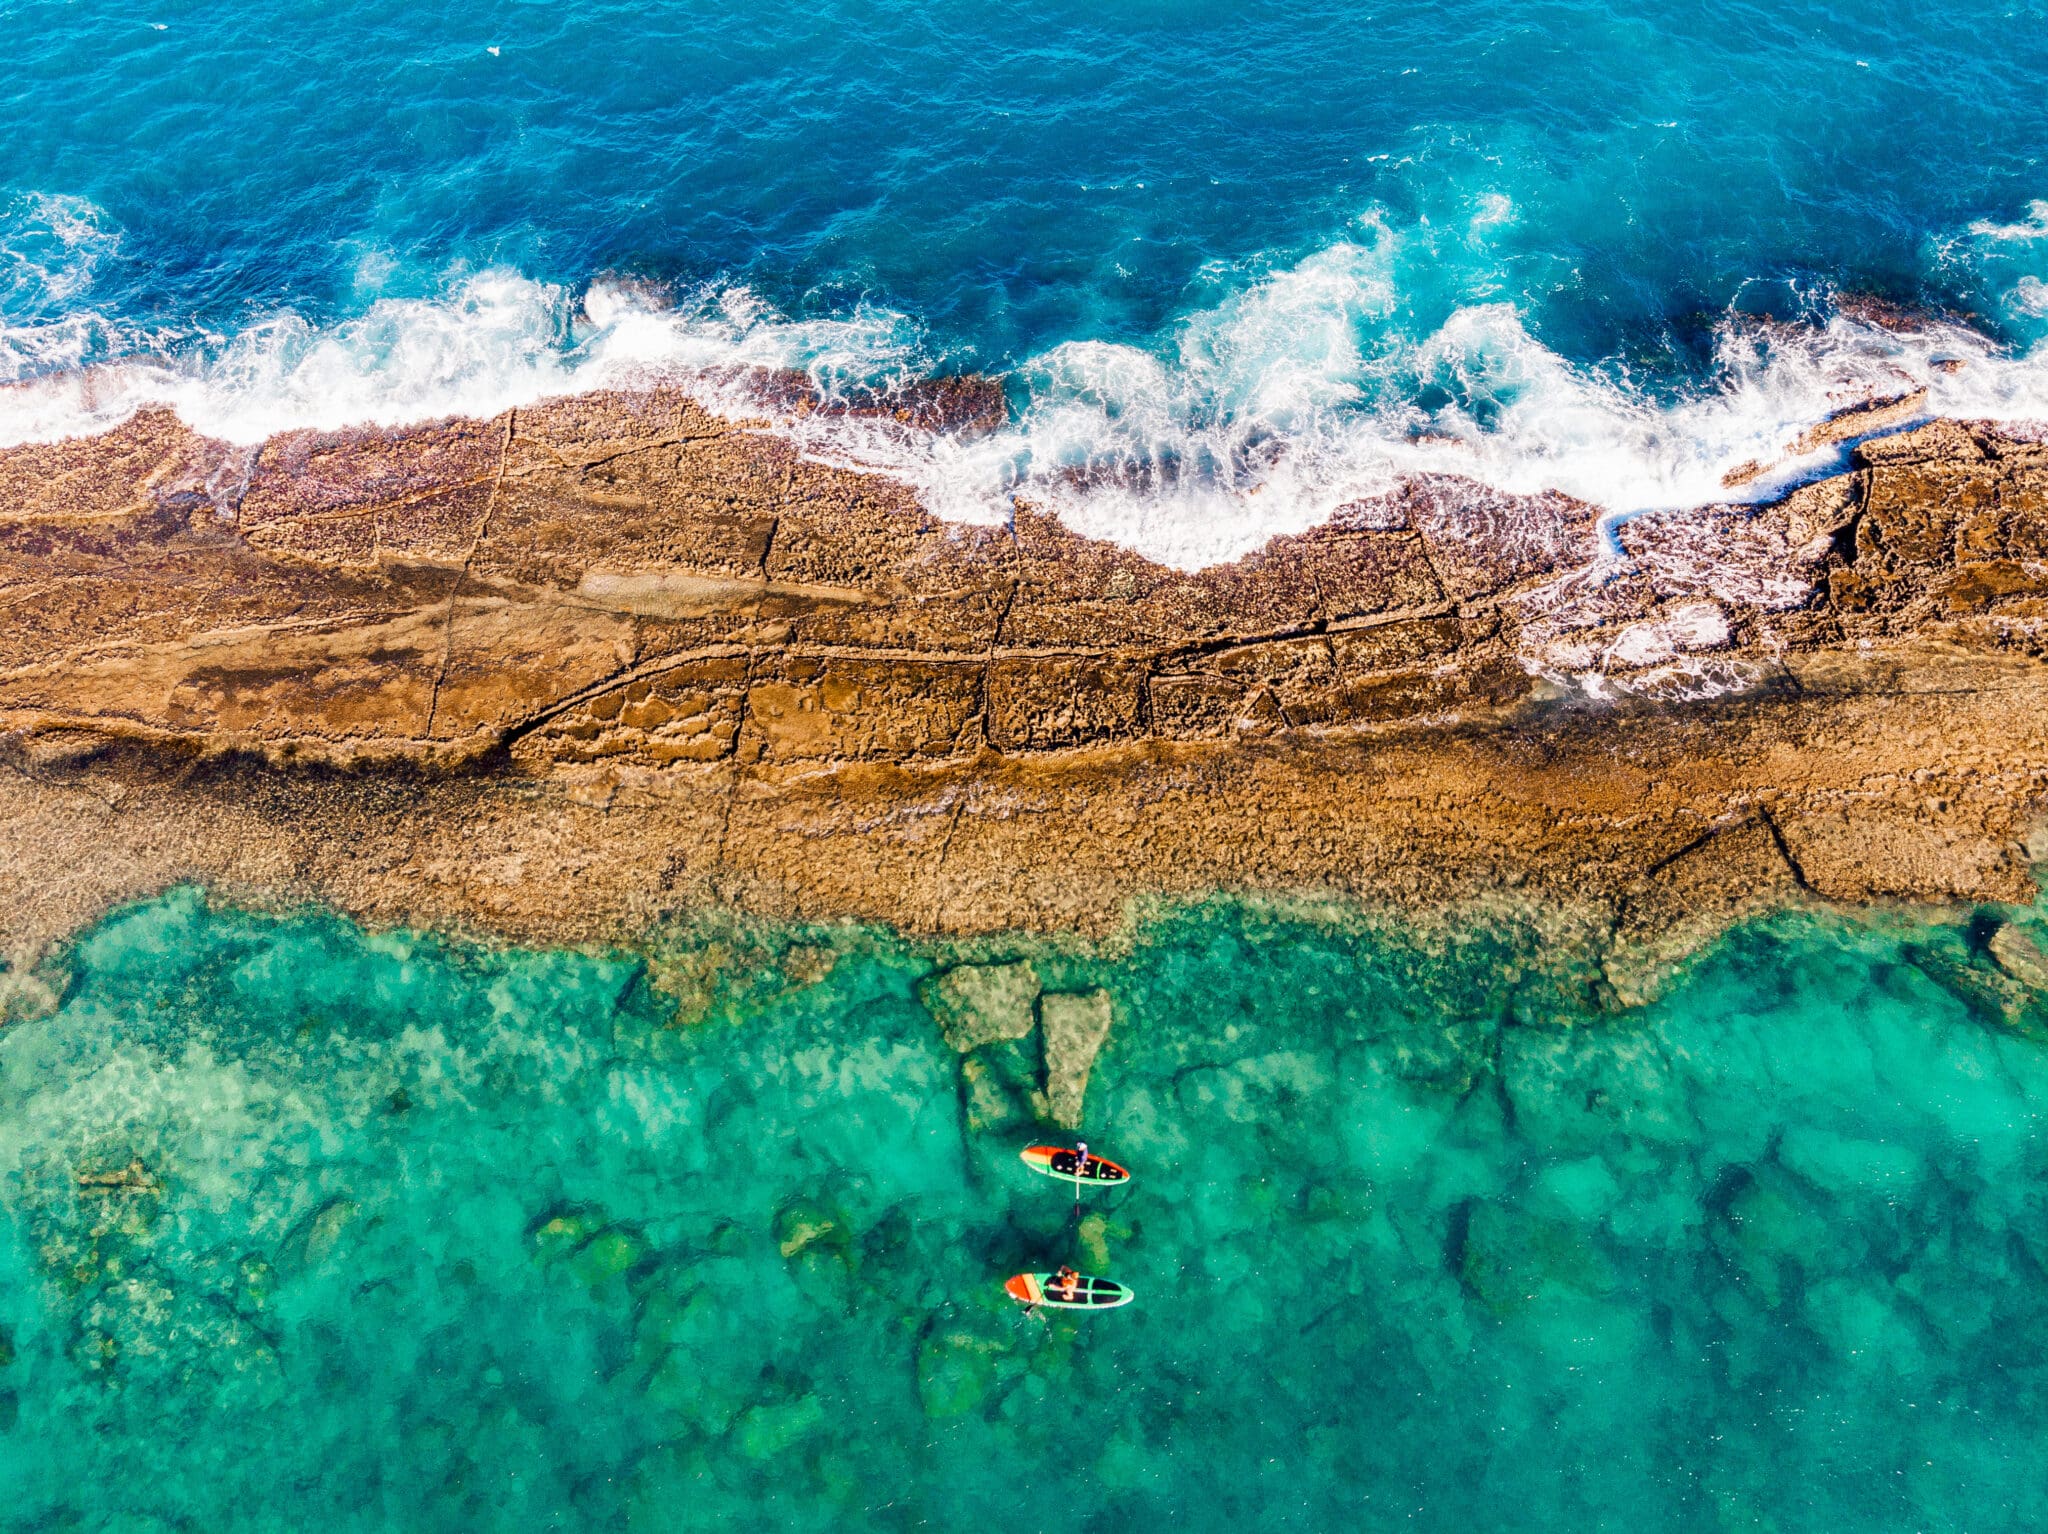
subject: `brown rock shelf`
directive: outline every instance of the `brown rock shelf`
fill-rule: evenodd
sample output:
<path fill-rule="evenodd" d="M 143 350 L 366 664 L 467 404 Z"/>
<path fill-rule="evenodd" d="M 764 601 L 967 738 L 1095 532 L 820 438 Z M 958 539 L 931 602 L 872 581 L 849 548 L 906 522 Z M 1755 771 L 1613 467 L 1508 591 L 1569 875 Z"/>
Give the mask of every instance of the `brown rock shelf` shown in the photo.
<path fill-rule="evenodd" d="M 1420 479 L 1228 566 L 1187 574 L 1078 535 L 1026 505 L 1007 528 L 942 523 L 890 480 L 806 461 L 783 439 L 661 392 L 574 397 L 480 422 L 279 437 L 255 450 L 205 440 L 158 413 L 97 438 L 0 452 L 0 929 L 25 953 L 119 899 L 190 878 L 257 900 L 319 898 L 372 920 L 445 925 L 541 940 L 626 941 L 676 912 L 713 900 L 774 916 L 856 916 L 923 930 L 1114 929 L 1135 897 L 1305 887 L 1412 909 L 1511 897 L 1586 912 L 1622 956 L 1676 953 L 1752 909 L 1787 899 L 2031 899 L 2029 838 L 2048 789 L 2048 445 L 1948 420 L 1858 447 L 1851 470 L 1764 507 L 1716 506 L 1632 519 L 1604 558 L 1593 509 L 1562 496 L 1512 497 L 1459 479 Z M 931 409 L 992 410 L 970 390 Z"/>

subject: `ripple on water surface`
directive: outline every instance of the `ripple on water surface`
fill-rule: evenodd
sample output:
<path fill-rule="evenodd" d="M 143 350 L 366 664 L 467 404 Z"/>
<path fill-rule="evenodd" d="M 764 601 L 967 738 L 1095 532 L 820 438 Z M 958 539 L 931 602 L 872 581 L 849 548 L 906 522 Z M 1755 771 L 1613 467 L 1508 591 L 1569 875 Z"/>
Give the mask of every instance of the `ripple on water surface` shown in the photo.
<path fill-rule="evenodd" d="M 686 944 L 654 972 L 615 958 L 488 951 L 210 908 L 185 892 L 116 915 L 75 946 L 62 1008 L 0 1037 L 0 1527 L 1009 1529 L 1622 1527 L 2031 1528 L 2048 1515 L 2035 1455 L 2048 1321 L 2044 1047 L 2009 1024 L 2036 1019 L 1963 927 L 1785 917 L 1730 937 L 1659 1005 L 1574 1026 L 1527 1026 L 1535 937 L 1511 928 L 1452 948 L 1222 906 L 1162 921 L 1121 958 L 1037 954 L 1051 988 L 1107 987 L 1118 1018 L 1088 1094 L 1088 1130 L 1139 1175 L 1081 1210 L 1020 1166 L 1034 1039 L 985 1045 L 966 1075 L 915 996 L 930 961 L 875 932 L 735 932 Z M 1026 1321 L 1000 1295 L 1004 1274 L 1067 1259 L 1132 1283 L 1139 1303 L 1112 1316 Z"/>

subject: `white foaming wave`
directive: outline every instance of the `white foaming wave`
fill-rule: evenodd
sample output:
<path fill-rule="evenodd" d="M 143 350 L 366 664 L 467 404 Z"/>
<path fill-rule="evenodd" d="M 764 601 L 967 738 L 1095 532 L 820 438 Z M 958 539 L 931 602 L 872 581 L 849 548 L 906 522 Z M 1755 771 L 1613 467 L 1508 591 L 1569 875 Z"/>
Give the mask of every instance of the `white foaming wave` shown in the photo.
<path fill-rule="evenodd" d="M 1672 402 L 1556 354 L 1504 303 L 1466 305 L 1420 336 L 1403 330 L 1402 234 L 1373 221 L 1369 233 L 1248 281 L 1149 348 L 1093 340 L 1058 345 L 1017 370 L 1018 416 L 993 433 L 932 432 L 872 413 L 811 411 L 774 422 L 812 457 L 903 478 L 939 516 L 999 524 L 1020 499 L 1055 512 L 1074 528 L 1186 569 L 1227 561 L 1419 474 L 1461 474 L 1514 493 L 1562 490 L 1619 515 L 1773 494 L 1841 449 L 1793 455 L 1788 444 L 1838 407 L 1925 387 L 1929 415 L 2048 421 L 2048 342 L 2015 352 L 1960 324 L 1929 319 L 1907 332 L 1841 314 L 1816 327 L 1727 322 L 1718 336 L 1716 385 Z M 918 380 L 941 361 L 910 318 L 876 307 L 829 319 L 785 319 L 743 287 L 708 288 L 678 300 L 629 281 L 597 281 L 583 294 L 498 269 L 455 275 L 437 298 L 378 298 L 362 314 L 325 326 L 282 312 L 230 336 L 126 333 L 110 319 L 64 304 L 1 331 L 0 445 L 91 433 L 151 406 L 171 408 L 200 432 L 245 444 L 288 430 L 490 415 L 550 396 L 653 383 L 679 384 L 728 417 L 759 420 L 769 409 L 745 382 L 751 370 L 803 370 L 827 399 Z M 40 209 L 33 258 L 44 295 L 83 293 L 114 241 L 88 204 Z M 2048 235 L 2048 205 L 2037 205 L 2026 223 L 1969 231 L 1982 244 L 2014 247 Z M 2006 293 L 2011 306 L 2031 304 L 2028 273 Z M 1731 492 L 1729 472 L 1753 463 L 1766 469 Z"/>
<path fill-rule="evenodd" d="M 1840 408 L 1925 388 L 1928 415 L 2034 420 L 2048 413 L 2048 350 L 2012 356 L 1966 325 L 1931 321 L 1908 333 L 1838 314 L 1821 326 L 1762 326 L 1729 320 L 1716 336 L 1716 387 L 1671 403 L 1654 401 L 1598 372 L 1573 366 L 1530 337 L 1512 310 L 1463 310 L 1423 347 L 1424 356 L 1461 377 L 1466 395 L 1499 402 L 1500 409 L 1482 428 L 1471 410 L 1452 407 L 1435 422 L 1469 451 L 1480 478 L 1513 492 L 1560 489 L 1618 514 L 1729 500 L 1725 477 L 1748 463 L 1767 467 L 1749 496 L 1768 494 L 1829 461 L 1830 449 L 1792 454 L 1790 443 Z"/>
<path fill-rule="evenodd" d="M 2028 204 L 2026 218 L 2006 224 L 2000 224 L 1987 220 L 1973 221 L 1967 228 L 1967 233 L 1973 237 L 2003 243 L 2029 243 L 2048 239 L 2048 199 L 2035 199 Z"/>
<path fill-rule="evenodd" d="M 18 198 L 0 215 L 0 313 L 45 309 L 68 300 L 90 285 L 105 259 L 117 252 L 121 238 L 97 206 L 82 198 L 34 192 Z"/>
<path fill-rule="evenodd" d="M 2016 353 L 1964 324 L 1926 316 L 1909 329 L 1838 314 L 1821 325 L 1761 324 L 1731 316 L 1717 334 L 1714 387 L 1664 401 L 1603 370 L 1574 364 L 1541 343 L 1511 304 L 1466 305 L 1418 340 L 1397 329 L 1399 236 L 1381 227 L 1371 243 L 1340 243 L 1184 319 L 1169 349 L 1082 341 L 1056 347 L 1019 370 L 1027 398 L 1011 426 L 967 443 L 860 418 L 812 420 L 802 427 L 807 450 L 836 462 L 882 469 L 912 483 L 935 513 L 962 520 L 1001 521 L 1016 497 L 1055 511 L 1072 528 L 1190 570 L 1233 559 L 1421 474 L 1460 474 L 1512 493 L 1567 492 L 1615 516 L 1769 497 L 1841 460 L 1839 445 L 1794 452 L 1793 441 L 1840 408 L 1925 389 L 1927 415 L 2014 421 L 2048 421 L 2048 341 Z M 2027 302 L 2026 278 L 2010 301 Z"/>
<path fill-rule="evenodd" d="M 731 388 L 731 375 L 748 370 L 805 369 L 827 391 L 845 379 L 913 366 L 910 332 L 900 316 L 861 312 L 848 319 L 783 322 L 742 287 L 707 292 L 677 307 L 630 283 L 594 283 L 579 305 L 570 290 L 498 268 L 460 277 L 439 298 L 379 298 L 361 315 L 321 327 L 290 311 L 270 316 L 231 336 L 130 332 L 90 311 L 0 330 L 0 445 L 93 434 L 148 408 L 170 408 L 197 431 L 234 443 L 255 444 L 278 432 L 364 425 L 392 426 L 452 416 L 486 417 L 548 397 L 669 381 L 701 382 L 707 402 L 758 416 Z"/>
<path fill-rule="evenodd" d="M 1233 321 L 1205 316 L 1195 366 L 1185 345 L 1176 367 L 1139 348 L 1085 342 L 1056 349 L 1030 371 L 1031 395 L 1016 425 L 971 448 L 915 463 L 902 447 L 847 446 L 846 459 L 888 459 L 940 513 L 985 520 L 1005 492 L 1049 506 L 1078 531 L 1134 547 L 1163 562 L 1191 569 L 1235 558 L 1279 535 L 1311 528 L 1347 503 L 1386 493 L 1413 474 L 1460 474 L 1513 493 L 1566 492 L 1617 516 L 1772 495 L 1839 458 L 1839 447 L 1793 453 L 1791 442 L 1840 407 L 1926 388 L 1928 415 L 2011 420 L 2048 420 L 2048 344 L 2015 356 L 1964 325 L 1933 323 L 1907 334 L 1839 315 L 1822 327 L 1761 327 L 1729 321 L 1719 334 L 1717 388 L 1663 403 L 1596 370 L 1573 365 L 1533 337 L 1511 305 L 1462 308 L 1420 343 L 1345 350 L 1330 343 L 1330 315 L 1310 310 L 1305 350 L 1274 364 L 1271 333 L 1257 324 L 1241 339 Z M 1425 388 L 1453 401 L 1429 412 L 1417 402 Z M 1730 488 L 1752 464 L 1764 470 Z"/>

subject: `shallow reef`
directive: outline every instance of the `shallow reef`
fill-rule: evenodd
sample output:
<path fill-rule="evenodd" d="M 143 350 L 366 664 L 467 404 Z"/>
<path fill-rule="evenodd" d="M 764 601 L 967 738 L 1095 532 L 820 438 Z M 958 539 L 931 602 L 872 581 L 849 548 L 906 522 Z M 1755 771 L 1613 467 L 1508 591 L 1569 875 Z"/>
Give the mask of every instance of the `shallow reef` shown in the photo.
<path fill-rule="evenodd" d="M 2041 998 L 2023 982 L 2038 913 L 1776 914 L 1730 932 L 1654 1004 L 1631 1010 L 1543 974 L 1535 937 L 1507 928 L 1430 937 L 1237 901 L 1163 914 L 1115 950 L 1027 943 L 971 956 L 1003 974 L 941 973 L 960 959 L 866 927 L 703 929 L 650 963 L 618 955 L 492 949 L 217 906 L 187 889 L 113 914 L 51 963 L 56 1006 L 0 1032 L 0 1527 L 11 1529 L 1304 1529 L 1383 1526 L 1571 1528 L 2038 1528 L 2048 1516 L 2034 1426 L 2048 1403 L 2048 1061 Z M 1016 1160 L 1056 1103 L 1083 1100 L 1084 1133 L 1137 1176 L 1079 1205 Z M 1025 1319 L 1000 1293 L 1004 1275 L 1066 1259 L 1133 1284 L 1138 1303 L 1113 1315 Z M 1053 1052 L 1105 1003 L 1113 1024 L 1082 1090 Z"/>

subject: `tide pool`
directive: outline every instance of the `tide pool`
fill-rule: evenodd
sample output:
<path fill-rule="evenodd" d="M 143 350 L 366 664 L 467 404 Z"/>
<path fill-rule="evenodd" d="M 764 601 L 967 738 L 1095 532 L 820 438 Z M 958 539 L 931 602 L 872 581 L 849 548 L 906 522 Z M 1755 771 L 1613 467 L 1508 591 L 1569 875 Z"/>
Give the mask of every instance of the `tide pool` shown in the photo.
<path fill-rule="evenodd" d="M 1021 1167 L 1036 1038 L 984 1047 L 966 1071 L 915 996 L 932 959 L 881 932 L 730 929 L 681 941 L 654 973 L 623 957 L 485 950 L 307 916 L 249 916 L 180 891 L 110 917 L 67 955 L 61 1008 L 0 1033 L 0 1519 L 12 1529 L 1309 1529 L 2028 1529 L 2048 1515 L 2036 1451 L 2048 1386 L 2048 1047 L 2028 1036 L 2042 1014 L 1995 975 L 1971 925 L 1785 916 L 1731 934 L 1661 1003 L 1623 1015 L 1540 1009 L 1539 939 L 1512 927 L 1451 944 L 1229 905 L 1157 921 L 1121 955 L 1037 949 L 1047 989 L 1108 988 L 1118 1019 L 1089 1089 L 1086 1133 L 1137 1173 L 1129 1187 L 1083 1200 Z M 1112 1315 L 1027 1320 L 1000 1293 L 1003 1276 L 1067 1260 L 1134 1285 L 1138 1303 Z"/>

